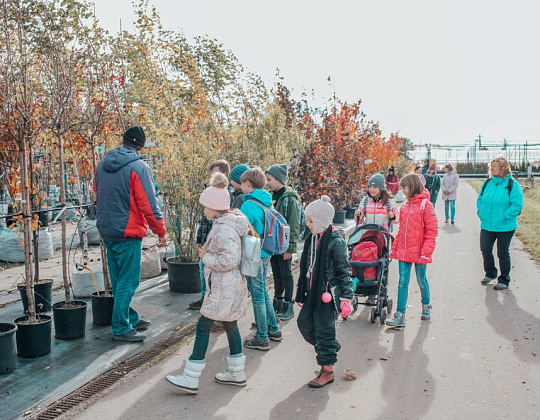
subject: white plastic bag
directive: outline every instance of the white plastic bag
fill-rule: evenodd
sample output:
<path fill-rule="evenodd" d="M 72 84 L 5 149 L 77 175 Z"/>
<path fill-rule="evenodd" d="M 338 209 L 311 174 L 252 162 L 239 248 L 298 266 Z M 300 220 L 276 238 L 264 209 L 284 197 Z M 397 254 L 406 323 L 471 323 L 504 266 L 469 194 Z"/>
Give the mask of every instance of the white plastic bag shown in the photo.
<path fill-rule="evenodd" d="M 141 257 L 141 279 L 148 279 L 157 276 L 161 274 L 161 265 L 158 248 L 152 248 L 148 250 L 143 249 Z"/>
<path fill-rule="evenodd" d="M 99 233 L 97 227 L 97 220 L 86 219 L 86 229 L 87 235 L 88 245 L 100 245 L 99 237 Z M 82 224 L 79 220 L 78 227 L 78 231 L 79 235 L 80 243 L 83 243 L 83 229 Z"/>
<path fill-rule="evenodd" d="M 24 235 L 22 231 L 10 231 L 6 228 L 0 228 L 0 260 L 10 262 L 24 262 L 25 260 L 23 240 L 24 239 Z M 49 228 L 44 228 L 39 230 L 38 235 L 38 259 L 47 259 L 54 256 L 52 237 Z"/>
<path fill-rule="evenodd" d="M 86 297 L 90 297 L 92 293 L 96 292 L 96 288 L 92 279 L 92 275 L 89 270 L 75 266 L 70 273 L 70 277 L 74 295 L 78 298 Z M 102 262 L 100 261 L 90 262 L 87 266 L 92 270 L 97 287 L 100 291 L 104 291 L 104 280 Z"/>

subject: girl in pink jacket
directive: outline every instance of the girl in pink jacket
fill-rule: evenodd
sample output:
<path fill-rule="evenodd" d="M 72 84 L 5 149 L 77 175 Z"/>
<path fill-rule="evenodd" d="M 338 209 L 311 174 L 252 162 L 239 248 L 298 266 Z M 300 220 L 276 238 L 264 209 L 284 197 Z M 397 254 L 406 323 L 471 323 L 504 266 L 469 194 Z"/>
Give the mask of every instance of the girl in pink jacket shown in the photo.
<path fill-rule="evenodd" d="M 422 320 L 430 320 L 431 310 L 429 284 L 426 275 L 427 264 L 432 262 L 431 256 L 435 248 L 435 239 L 438 233 L 438 224 L 433 205 L 430 201 L 430 194 L 423 186 L 419 177 L 414 173 L 405 176 L 401 181 L 403 192 L 407 200 L 400 208 L 400 228 L 393 243 L 390 258 L 399 260 L 399 279 L 397 309 L 392 320 L 387 321 L 388 326 L 405 327 L 405 316 L 408 294 L 408 287 L 413 263 L 414 264 L 418 284 L 420 288 L 422 300 Z"/>

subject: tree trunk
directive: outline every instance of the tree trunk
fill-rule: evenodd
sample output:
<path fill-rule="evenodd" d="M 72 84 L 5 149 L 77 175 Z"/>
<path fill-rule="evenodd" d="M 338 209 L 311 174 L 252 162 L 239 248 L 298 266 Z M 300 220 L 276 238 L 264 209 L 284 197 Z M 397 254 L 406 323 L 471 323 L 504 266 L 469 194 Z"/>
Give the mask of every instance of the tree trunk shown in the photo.
<path fill-rule="evenodd" d="M 31 245 L 31 208 L 27 166 L 26 145 L 27 143 L 25 138 L 19 148 L 19 155 L 21 171 L 22 198 L 21 202 L 22 206 L 23 218 L 24 246 L 25 260 L 25 277 L 26 291 L 28 303 L 28 316 L 29 322 L 34 323 L 36 322 L 35 306 L 34 299 L 34 286 Z"/>
<path fill-rule="evenodd" d="M 112 292 L 112 288 L 110 279 L 109 274 L 107 260 L 106 248 L 100 235 L 99 234 L 101 256 L 103 273 L 105 293 L 105 296 L 110 296 Z M 95 182 L 96 168 L 97 168 L 96 157 L 95 142 L 93 138 L 90 141 L 92 157 L 93 173 L 94 180 L 93 178 L 92 182 Z M 96 215 L 97 213 L 97 196 L 96 198 Z"/>
<path fill-rule="evenodd" d="M 65 294 L 65 303 L 70 303 L 71 299 L 70 287 L 68 275 L 67 246 L 67 229 L 66 212 L 65 169 L 64 165 L 65 161 L 64 154 L 64 147 L 62 134 L 59 131 L 57 135 L 58 139 L 60 170 L 60 202 L 62 210 L 61 221 L 61 239 L 62 261 L 62 269 Z"/>

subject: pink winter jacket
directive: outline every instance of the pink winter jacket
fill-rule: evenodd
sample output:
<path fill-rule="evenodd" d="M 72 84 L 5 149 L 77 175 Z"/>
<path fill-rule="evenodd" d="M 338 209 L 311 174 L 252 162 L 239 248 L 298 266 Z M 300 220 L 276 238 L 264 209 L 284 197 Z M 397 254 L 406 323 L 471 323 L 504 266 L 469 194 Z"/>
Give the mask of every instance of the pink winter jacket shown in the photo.
<path fill-rule="evenodd" d="M 435 248 L 436 243 L 435 239 L 438 233 L 438 224 L 433 205 L 429 200 L 431 196 L 426 188 L 423 192 L 412 198 L 402 205 L 400 211 L 400 227 L 392 246 L 392 258 L 405 262 L 416 263 L 420 263 L 420 258 L 423 256 L 427 258 L 432 262 L 431 256 Z M 424 210 L 421 212 L 421 204 L 423 199 L 427 199 Z"/>

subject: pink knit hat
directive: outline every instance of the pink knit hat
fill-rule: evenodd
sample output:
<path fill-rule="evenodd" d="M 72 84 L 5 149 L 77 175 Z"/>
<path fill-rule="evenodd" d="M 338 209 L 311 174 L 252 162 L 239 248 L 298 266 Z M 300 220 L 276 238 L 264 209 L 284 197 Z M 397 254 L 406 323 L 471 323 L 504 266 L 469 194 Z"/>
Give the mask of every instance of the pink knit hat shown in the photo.
<path fill-rule="evenodd" d="M 215 172 L 210 180 L 210 186 L 206 188 L 199 198 L 199 202 L 204 206 L 217 211 L 228 210 L 230 209 L 230 196 L 227 189 L 228 181 L 225 175 Z"/>

